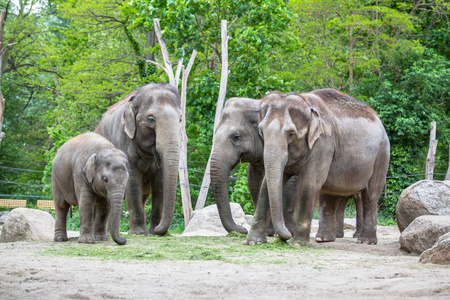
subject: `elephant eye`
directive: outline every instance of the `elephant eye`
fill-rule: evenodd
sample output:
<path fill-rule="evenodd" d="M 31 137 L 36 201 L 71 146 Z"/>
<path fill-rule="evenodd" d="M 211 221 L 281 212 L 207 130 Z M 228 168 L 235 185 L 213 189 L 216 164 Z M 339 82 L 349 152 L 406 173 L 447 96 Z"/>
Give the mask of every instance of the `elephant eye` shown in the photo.
<path fill-rule="evenodd" d="M 104 182 L 108 182 L 108 178 L 104 176 L 103 179 Z"/>
<path fill-rule="evenodd" d="M 155 118 L 153 116 L 149 116 L 148 119 L 148 123 L 150 127 L 154 127 L 156 122 Z"/>
<path fill-rule="evenodd" d="M 238 134 L 234 134 L 236 135 L 233 135 L 232 140 L 235 142 L 239 142 L 241 138 Z"/>
<path fill-rule="evenodd" d="M 181 123 L 183 118 L 184 117 L 180 116 L 179 123 Z"/>
<path fill-rule="evenodd" d="M 294 131 L 290 131 L 288 134 L 289 138 L 292 138 L 296 136 L 296 132 Z"/>
<path fill-rule="evenodd" d="M 263 132 L 260 128 L 259 130 L 259 134 L 261 138 L 264 138 L 263 133 Z"/>

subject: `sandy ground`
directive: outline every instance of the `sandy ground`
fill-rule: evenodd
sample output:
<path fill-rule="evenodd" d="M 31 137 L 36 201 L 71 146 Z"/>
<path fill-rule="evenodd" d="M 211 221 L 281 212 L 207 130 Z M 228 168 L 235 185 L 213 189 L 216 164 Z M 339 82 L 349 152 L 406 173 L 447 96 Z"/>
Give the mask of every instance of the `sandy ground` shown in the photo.
<path fill-rule="evenodd" d="M 313 247 L 330 247 L 338 250 L 332 251 L 325 251 L 319 256 L 310 255 L 306 257 L 301 253 L 297 256 L 289 258 L 289 264 L 267 264 L 255 263 L 248 265 L 231 264 L 220 261 L 176 261 L 142 262 L 100 261 L 90 258 L 74 258 L 43 256 L 39 255 L 53 242 L 19 242 L 0 244 L 0 299 L 318 299 L 408 299 L 412 298 L 427 299 L 450 299 L 450 266 L 443 266 L 419 263 L 419 257 L 401 251 L 398 244 L 399 232 L 395 226 L 380 226 L 378 232 L 379 244 L 374 246 L 356 244 L 351 237 L 352 231 L 346 229 L 346 236 L 332 243 L 318 244 L 313 241 Z"/>

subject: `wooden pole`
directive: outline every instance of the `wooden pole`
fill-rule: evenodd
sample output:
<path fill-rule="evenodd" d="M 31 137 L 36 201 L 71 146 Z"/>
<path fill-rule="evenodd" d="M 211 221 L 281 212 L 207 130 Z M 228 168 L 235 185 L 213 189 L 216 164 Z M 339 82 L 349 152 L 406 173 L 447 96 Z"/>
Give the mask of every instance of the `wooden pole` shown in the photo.
<path fill-rule="evenodd" d="M 5 47 L 3 45 L 3 36 L 4 24 L 6 13 L 5 9 L 4 11 L 3 9 L 0 15 L 0 87 L 1 89 L 2 75 L 3 75 L 2 71 L 3 65 L 2 66 L 3 58 L 3 51 Z M 3 121 L 3 117 L 5 108 L 6 101 L 1 92 L 0 90 L 0 144 L 5 134 L 2 130 Z"/>
<path fill-rule="evenodd" d="M 213 152 L 214 148 L 215 132 L 217 127 L 221 120 L 225 97 L 226 95 L 227 80 L 229 72 L 228 67 L 228 47 L 227 24 L 227 20 L 222 20 L 221 23 L 222 54 L 222 66 L 220 87 L 218 100 L 216 108 L 213 137 L 213 142 L 210 157 L 209 157 L 205 172 L 200 190 L 196 205 L 195 210 L 199 210 L 203 208 L 206 200 L 207 193 L 209 189 L 210 183 L 210 165 L 211 155 Z"/>
<path fill-rule="evenodd" d="M 181 107 L 182 113 L 180 131 L 180 151 L 179 168 L 180 188 L 185 222 L 185 226 L 187 226 L 190 220 L 192 213 L 192 205 L 190 196 L 188 172 L 187 171 L 187 138 L 185 126 L 186 126 L 186 119 L 185 115 L 186 107 L 186 102 L 187 80 L 189 73 L 193 65 L 197 52 L 198 51 L 194 50 L 189 61 L 187 68 L 185 70 L 183 64 L 183 59 L 180 60 L 177 66 L 176 76 L 174 75 L 167 48 L 164 41 L 161 36 L 161 31 L 159 19 L 155 18 L 154 21 L 155 33 L 163 56 L 165 67 L 151 60 L 147 60 L 148 63 L 151 63 L 163 69 L 169 78 L 169 83 L 173 85 L 178 91 L 178 84 L 181 71 L 182 73 L 182 87 L 180 96 L 181 100 Z"/>
<path fill-rule="evenodd" d="M 449 146 L 449 164 L 447 172 L 444 180 L 450 180 L 450 144 Z"/>
<path fill-rule="evenodd" d="M 185 112 L 186 108 L 186 102 L 187 80 L 196 56 L 197 52 L 195 49 L 192 54 L 186 69 L 182 66 L 182 80 L 181 99 L 182 119 L 182 123 L 180 129 L 180 153 L 179 170 L 180 186 L 183 208 L 185 224 L 186 228 L 192 216 L 192 206 L 190 193 L 188 173 L 187 166 L 187 142 L 188 140 L 185 127 L 186 127 L 186 116 Z"/>
<path fill-rule="evenodd" d="M 168 75 L 169 79 L 169 83 L 172 84 L 178 91 L 178 86 L 176 85 L 176 81 L 174 75 L 171 60 L 170 62 L 168 51 L 164 41 L 161 36 L 161 30 L 160 26 L 159 19 L 155 18 L 154 21 L 155 33 L 163 56 L 165 67 L 164 67 L 157 63 L 149 60 L 147 62 L 151 63 L 159 67 L 164 70 L 164 72 Z"/>
<path fill-rule="evenodd" d="M 426 161 L 426 166 L 425 179 L 428 180 L 433 180 L 433 175 L 435 163 L 435 158 L 436 150 L 438 142 L 436 139 L 436 123 L 434 120 L 432 123 L 431 121 L 432 128 L 430 132 L 430 144 L 428 154 Z"/>

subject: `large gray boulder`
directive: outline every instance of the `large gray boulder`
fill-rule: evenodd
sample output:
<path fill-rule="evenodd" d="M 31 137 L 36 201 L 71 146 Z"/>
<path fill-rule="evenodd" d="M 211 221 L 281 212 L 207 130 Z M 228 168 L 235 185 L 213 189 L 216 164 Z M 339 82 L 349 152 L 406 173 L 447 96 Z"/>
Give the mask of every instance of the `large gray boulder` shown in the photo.
<path fill-rule="evenodd" d="M 418 217 L 424 215 L 450 215 L 450 181 L 444 181 L 422 180 L 410 186 L 404 190 L 398 199 L 396 213 L 397 224 L 400 231 L 401 232 L 406 229 L 413 220 Z"/>
<path fill-rule="evenodd" d="M 217 207 L 217 205 L 212 205 L 206 207 L 199 211 L 194 211 L 193 216 L 185 230 L 181 236 L 226 236 L 228 233 L 223 226 L 220 219 Z M 230 206 L 233 218 L 236 224 L 244 227 L 248 230 L 250 230 L 250 225 L 247 223 L 245 215 L 241 207 L 238 203 L 230 203 Z"/>
<path fill-rule="evenodd" d="M 420 262 L 425 263 L 429 263 L 446 265 L 450 265 L 450 232 L 440 237 L 433 247 L 424 251 L 420 257 Z"/>
<path fill-rule="evenodd" d="M 0 242 L 30 241 L 35 240 L 53 240 L 55 221 L 51 215 L 47 212 L 39 210 L 24 208 L 16 208 L 9 213 L 7 219 L 6 219 L 1 232 Z"/>
<path fill-rule="evenodd" d="M 432 247 L 441 236 L 449 232 L 450 232 L 450 216 L 438 216 L 425 215 L 416 218 L 401 234 L 399 242 L 402 249 L 408 252 L 419 254 Z"/>

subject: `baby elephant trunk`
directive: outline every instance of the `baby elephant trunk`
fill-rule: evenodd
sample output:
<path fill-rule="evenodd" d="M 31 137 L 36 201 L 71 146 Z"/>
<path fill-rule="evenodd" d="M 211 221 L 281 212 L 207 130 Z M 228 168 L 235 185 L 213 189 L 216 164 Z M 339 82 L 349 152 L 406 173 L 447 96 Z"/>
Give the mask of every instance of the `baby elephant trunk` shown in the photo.
<path fill-rule="evenodd" d="M 111 206 L 110 217 L 110 223 L 109 221 L 110 227 L 110 231 L 112 239 L 119 245 L 123 245 L 128 241 L 124 238 L 120 237 L 119 232 L 119 226 L 124 196 L 124 193 L 121 191 L 117 192 L 113 192 L 109 198 L 109 202 Z"/>

